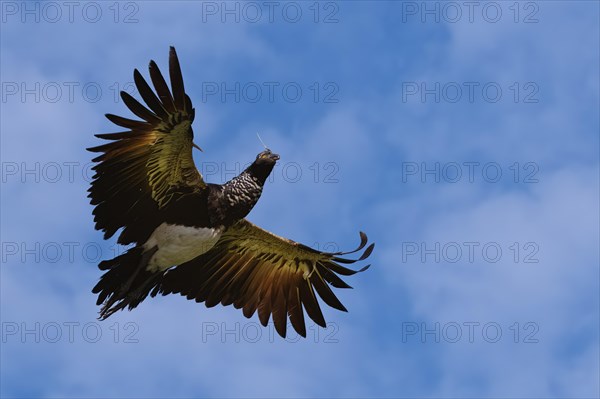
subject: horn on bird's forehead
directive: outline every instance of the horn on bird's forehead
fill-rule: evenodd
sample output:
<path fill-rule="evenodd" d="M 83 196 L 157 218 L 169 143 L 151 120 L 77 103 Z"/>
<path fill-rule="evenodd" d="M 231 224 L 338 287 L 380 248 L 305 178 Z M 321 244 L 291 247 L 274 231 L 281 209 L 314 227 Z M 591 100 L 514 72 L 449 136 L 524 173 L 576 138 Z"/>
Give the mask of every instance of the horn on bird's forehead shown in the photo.
<path fill-rule="evenodd" d="M 269 150 L 269 149 L 263 141 L 260 136 L 258 132 L 256 134 L 259 140 L 263 146 L 264 146 L 265 150 Z"/>

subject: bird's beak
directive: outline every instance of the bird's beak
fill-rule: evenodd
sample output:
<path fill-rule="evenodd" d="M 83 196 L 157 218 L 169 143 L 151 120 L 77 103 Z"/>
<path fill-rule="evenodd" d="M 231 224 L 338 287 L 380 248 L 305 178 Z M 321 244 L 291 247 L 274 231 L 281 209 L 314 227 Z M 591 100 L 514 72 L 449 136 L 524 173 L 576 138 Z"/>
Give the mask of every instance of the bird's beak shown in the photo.
<path fill-rule="evenodd" d="M 192 142 L 193 147 L 197 149 L 202 152 L 203 152 L 202 148 L 200 148 L 197 144 L 193 143 Z"/>
<path fill-rule="evenodd" d="M 277 154 L 272 154 L 271 157 L 272 158 L 276 161 L 280 159 L 280 156 Z"/>

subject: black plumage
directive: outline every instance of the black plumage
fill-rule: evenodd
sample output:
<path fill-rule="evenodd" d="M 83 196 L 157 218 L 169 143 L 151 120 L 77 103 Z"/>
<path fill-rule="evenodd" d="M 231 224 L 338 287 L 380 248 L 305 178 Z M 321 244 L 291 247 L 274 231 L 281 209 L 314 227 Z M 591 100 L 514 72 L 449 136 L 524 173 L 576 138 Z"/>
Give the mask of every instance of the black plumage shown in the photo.
<path fill-rule="evenodd" d="M 134 70 L 134 81 L 147 108 L 129 94 L 122 92 L 121 97 L 126 105 L 140 120 L 134 120 L 110 114 L 105 115 L 110 121 L 129 130 L 122 132 L 95 135 L 109 143 L 88 149 L 101 154 L 93 159 L 95 174 L 89 190 L 96 228 L 108 238 L 120 231 L 118 243 L 136 245 L 121 256 L 100 263 L 99 268 L 106 271 L 92 291 L 98 294 L 97 303 L 103 305 L 99 317 L 104 318 L 125 307 L 133 309 L 149 295 L 178 293 L 211 307 L 219 303 L 242 308 L 245 316 L 250 318 L 256 311 L 262 324 L 266 325 L 271 317 L 278 332 L 285 337 L 288 318 L 298 334 L 306 335 L 303 310 L 319 325 L 326 326 L 317 296 L 332 308 L 347 311 L 329 287 L 350 288 L 338 275 L 348 276 L 357 272 L 340 265 L 363 260 L 372 252 L 374 243 L 367 247 L 358 259 L 348 259 L 343 256 L 364 249 L 367 243 L 366 235 L 361 232 L 361 244 L 355 251 L 346 253 L 329 253 L 321 252 L 262 230 L 245 219 L 260 198 L 265 183 L 280 156 L 267 149 L 259 154 L 251 165 L 239 175 L 223 185 L 206 183 L 194 164 L 192 154 L 194 133 L 191 126 L 195 116 L 191 101 L 185 90 L 179 62 L 175 50 L 171 47 L 169 59 L 170 89 L 155 62 L 150 61 L 149 70 L 154 92 L 138 70 Z"/>

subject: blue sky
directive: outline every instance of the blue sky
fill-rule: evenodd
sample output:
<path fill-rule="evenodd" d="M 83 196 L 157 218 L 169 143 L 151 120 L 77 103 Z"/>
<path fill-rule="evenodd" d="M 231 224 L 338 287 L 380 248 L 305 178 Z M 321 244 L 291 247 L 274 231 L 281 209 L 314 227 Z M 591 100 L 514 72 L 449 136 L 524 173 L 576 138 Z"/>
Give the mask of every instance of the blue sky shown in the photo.
<path fill-rule="evenodd" d="M 0 304 L 2 331 L 0 358 L 0 397 L 599 397 L 599 48 L 598 3 L 589 1 L 464 2 L 213 2 L 23 2 L 1 2 L 1 233 Z M 97 144 L 94 133 L 117 131 L 102 114 L 129 114 L 114 94 L 130 87 L 134 67 L 146 75 L 150 58 L 166 69 L 169 44 L 177 47 L 188 92 L 196 108 L 195 139 L 206 151 L 194 159 L 209 181 L 222 182 L 252 160 L 261 149 L 255 132 L 282 158 L 250 220 L 273 232 L 321 248 L 352 249 L 363 229 L 376 244 L 369 271 L 348 279 L 354 290 L 337 291 L 350 313 L 324 310 L 330 328 L 321 331 L 309 324 L 307 340 L 279 339 L 233 308 L 207 308 L 175 296 L 149 299 L 133 312 L 120 312 L 102 323 L 96 320 L 98 308 L 90 291 L 101 274 L 95 264 L 123 250 L 94 230 L 86 193 L 91 155 L 84 148 Z"/>

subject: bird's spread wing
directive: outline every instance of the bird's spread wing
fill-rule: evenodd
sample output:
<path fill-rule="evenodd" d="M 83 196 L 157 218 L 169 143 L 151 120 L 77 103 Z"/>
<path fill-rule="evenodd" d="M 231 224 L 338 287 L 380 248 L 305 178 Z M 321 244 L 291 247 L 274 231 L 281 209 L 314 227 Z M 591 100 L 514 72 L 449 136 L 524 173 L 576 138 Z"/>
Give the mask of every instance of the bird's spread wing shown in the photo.
<path fill-rule="evenodd" d="M 193 135 L 191 125 L 194 118 L 194 111 L 190 99 L 185 92 L 179 63 L 175 50 L 171 47 L 169 60 L 170 90 L 155 62 L 151 61 L 149 67 L 150 76 L 155 89 L 156 95 L 138 71 L 134 70 L 134 82 L 148 109 L 126 92 L 121 92 L 121 98 L 127 106 L 141 121 L 108 114 L 107 118 L 117 125 L 129 129 L 123 132 L 95 135 L 112 142 L 88 149 L 93 152 L 102 152 L 92 161 L 100 163 L 94 166 L 95 173 L 89 192 L 95 215 L 96 228 L 105 232 L 105 238 L 112 236 L 119 228 L 126 227 L 119 239 L 119 243 L 137 242 L 146 235 L 153 215 L 179 195 L 201 190 L 206 186 L 192 159 Z"/>
<path fill-rule="evenodd" d="M 204 301 L 208 308 L 220 303 L 226 305 L 232 304 L 237 308 L 243 308 L 244 315 L 249 318 L 257 311 L 261 323 L 266 326 L 271 315 L 276 329 L 281 336 L 285 337 L 288 316 L 293 327 L 301 336 L 306 336 L 303 307 L 311 319 L 321 326 L 327 327 L 317 299 L 317 293 L 327 305 L 343 311 L 347 311 L 328 285 L 338 288 L 351 288 L 338 275 L 348 276 L 367 269 L 368 265 L 357 272 L 339 264 L 349 264 L 368 258 L 375 244 L 370 245 L 357 260 L 340 257 L 361 250 L 367 245 L 367 236 L 361 232 L 361 245 L 352 252 L 325 253 L 275 235 L 260 228 L 244 219 L 228 229 L 210 251 L 167 272 L 159 286 L 153 291 L 152 296 L 158 294 L 179 293 L 198 302 Z"/>

